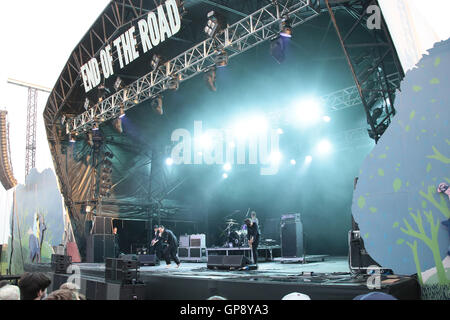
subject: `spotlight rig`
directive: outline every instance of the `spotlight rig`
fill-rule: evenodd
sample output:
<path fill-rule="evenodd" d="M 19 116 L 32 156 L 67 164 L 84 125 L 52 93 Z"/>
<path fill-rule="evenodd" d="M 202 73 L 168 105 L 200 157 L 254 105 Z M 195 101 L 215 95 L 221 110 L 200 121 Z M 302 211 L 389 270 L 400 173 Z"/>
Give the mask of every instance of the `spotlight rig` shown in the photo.
<path fill-rule="evenodd" d="M 225 17 L 218 13 L 214 11 L 210 11 L 207 15 L 208 20 L 204 30 L 207 35 L 212 38 L 219 33 L 224 29 L 226 25 L 226 21 Z"/>

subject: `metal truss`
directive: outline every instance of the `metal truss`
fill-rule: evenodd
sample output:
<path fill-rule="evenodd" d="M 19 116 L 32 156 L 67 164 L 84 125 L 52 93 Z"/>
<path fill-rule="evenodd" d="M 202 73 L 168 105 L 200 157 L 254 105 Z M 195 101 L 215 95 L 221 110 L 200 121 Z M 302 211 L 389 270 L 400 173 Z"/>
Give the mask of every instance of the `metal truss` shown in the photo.
<path fill-rule="evenodd" d="M 37 89 L 29 87 L 28 90 L 27 118 L 26 139 L 26 143 L 25 176 L 29 176 L 28 175 L 31 169 L 35 167 L 36 142 L 36 138 L 37 102 Z"/>
<path fill-rule="evenodd" d="M 345 88 L 335 92 L 326 95 L 321 97 L 322 105 L 330 112 L 337 111 L 356 106 L 360 106 L 362 103 L 361 98 L 358 89 L 355 85 L 351 87 Z M 399 74 L 392 74 L 387 77 L 388 81 L 393 87 L 400 81 Z"/>
<path fill-rule="evenodd" d="M 312 6 L 309 0 L 279 0 L 273 2 L 227 28 L 214 38 L 209 38 L 181 54 L 112 95 L 75 118 L 68 120 L 70 131 L 80 133 L 92 129 L 94 124 L 116 118 L 119 114 L 122 105 L 125 111 L 144 101 L 153 98 L 168 89 L 167 82 L 174 79 L 182 82 L 208 70 L 215 65 L 215 59 L 218 55 L 225 54 L 231 58 L 261 43 L 278 35 L 280 30 L 280 24 L 283 18 L 290 17 L 292 28 L 320 15 L 319 9 Z"/>
<path fill-rule="evenodd" d="M 372 14 L 368 7 L 373 6 L 381 10 L 377 0 L 356 0 L 343 3 L 345 9 L 349 15 L 355 19 L 354 24 L 348 28 L 338 22 L 330 4 L 330 0 L 325 0 L 326 5 L 355 82 L 358 95 L 365 111 L 369 128 L 369 136 L 377 142 L 388 126 L 396 112 L 394 106 L 395 92 L 400 86 L 400 81 L 404 78 L 404 73 L 387 27 L 380 10 L 380 27 L 368 28 L 368 19 Z M 368 37 L 354 37 L 355 33 L 364 30 Z M 347 94 L 353 94 L 351 101 L 356 101 L 356 92 L 352 91 Z M 388 74 L 396 74 L 396 81 L 389 79 Z"/>

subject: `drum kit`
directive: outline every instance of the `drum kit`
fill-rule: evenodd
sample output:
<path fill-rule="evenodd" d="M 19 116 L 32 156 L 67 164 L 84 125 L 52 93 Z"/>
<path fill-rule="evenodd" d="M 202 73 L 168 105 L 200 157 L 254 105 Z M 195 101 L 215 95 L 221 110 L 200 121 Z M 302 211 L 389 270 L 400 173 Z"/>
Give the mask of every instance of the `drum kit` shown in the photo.
<path fill-rule="evenodd" d="M 243 225 L 238 224 L 235 219 L 229 219 L 224 222 L 226 226 L 223 232 L 226 236 L 225 247 L 230 247 L 230 248 L 247 246 L 247 240 L 246 242 L 247 232 L 245 224 Z"/>

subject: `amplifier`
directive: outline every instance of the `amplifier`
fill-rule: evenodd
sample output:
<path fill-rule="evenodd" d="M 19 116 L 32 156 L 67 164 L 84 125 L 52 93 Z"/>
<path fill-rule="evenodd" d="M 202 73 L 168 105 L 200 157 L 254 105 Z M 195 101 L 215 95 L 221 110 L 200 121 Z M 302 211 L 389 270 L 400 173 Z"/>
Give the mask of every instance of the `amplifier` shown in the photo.
<path fill-rule="evenodd" d="M 189 257 L 189 248 L 183 247 L 179 247 L 178 250 L 178 255 L 180 258 Z"/>
<path fill-rule="evenodd" d="M 190 235 L 190 247 L 195 247 L 206 248 L 206 235 L 204 234 L 196 234 L 194 235 Z"/>
<path fill-rule="evenodd" d="M 179 242 L 179 247 L 189 247 L 189 243 L 190 237 L 189 235 L 180 235 Z"/>
<path fill-rule="evenodd" d="M 281 221 L 282 223 L 291 222 L 299 222 L 301 221 L 300 216 L 300 214 L 296 213 L 290 213 L 281 216 Z"/>

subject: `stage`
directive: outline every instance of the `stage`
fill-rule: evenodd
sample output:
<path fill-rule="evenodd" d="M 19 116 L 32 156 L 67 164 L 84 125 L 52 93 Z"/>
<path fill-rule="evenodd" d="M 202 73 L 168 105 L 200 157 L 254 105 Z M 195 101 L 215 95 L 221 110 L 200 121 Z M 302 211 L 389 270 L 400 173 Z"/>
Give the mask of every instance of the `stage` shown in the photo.
<path fill-rule="evenodd" d="M 145 266 L 140 268 L 139 284 L 135 286 L 131 285 L 122 285 L 105 281 L 105 265 L 84 263 L 72 265 L 79 267 L 81 278 L 81 291 L 89 300 L 117 300 L 130 299 L 135 295 L 138 299 L 161 300 L 204 300 L 213 295 L 219 295 L 231 300 L 279 300 L 285 295 L 292 292 L 299 292 L 309 295 L 312 300 L 350 300 L 358 295 L 371 292 L 367 285 L 367 276 L 361 276 L 357 277 L 350 275 L 347 257 L 327 257 L 323 262 L 307 263 L 292 263 L 268 262 L 260 263 L 258 270 L 244 271 L 209 270 L 206 263 L 184 263 L 177 269 L 173 263 L 171 268 L 166 268 L 164 261 L 160 266 L 149 267 Z M 381 291 L 391 294 L 400 299 L 420 299 L 420 289 L 417 281 L 413 277 L 391 276 L 381 276 Z M 38 271 L 48 273 L 52 279 L 51 291 L 56 289 L 68 279 L 69 275 L 55 274 L 51 269 L 50 264 L 35 264 L 27 266 L 28 271 Z"/>

